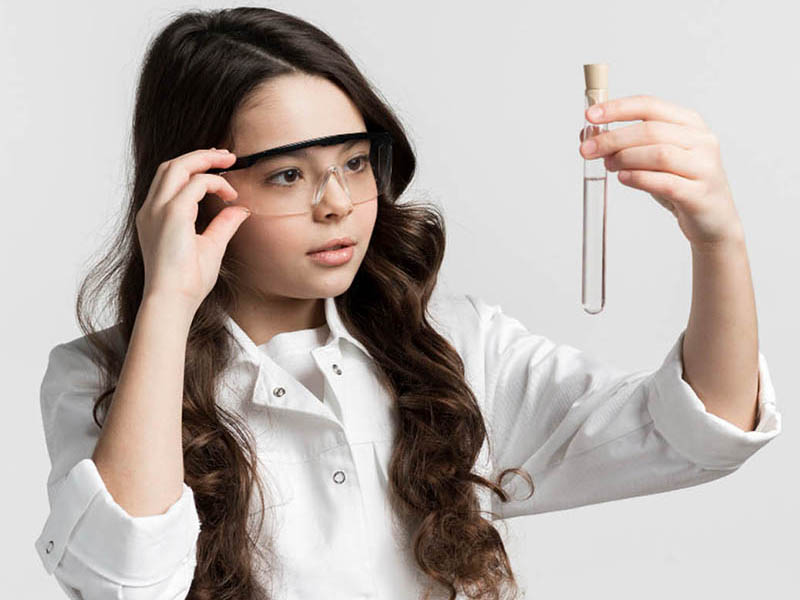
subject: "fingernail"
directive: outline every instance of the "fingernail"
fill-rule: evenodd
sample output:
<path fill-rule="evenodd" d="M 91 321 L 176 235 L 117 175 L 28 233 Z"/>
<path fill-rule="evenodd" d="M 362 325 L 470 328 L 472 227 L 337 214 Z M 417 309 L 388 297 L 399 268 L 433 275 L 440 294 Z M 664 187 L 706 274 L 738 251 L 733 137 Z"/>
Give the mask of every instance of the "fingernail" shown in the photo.
<path fill-rule="evenodd" d="M 596 106 L 591 107 L 588 112 L 588 116 L 592 118 L 593 119 L 599 119 L 603 114 L 603 110 L 600 106 L 594 105 Z"/>

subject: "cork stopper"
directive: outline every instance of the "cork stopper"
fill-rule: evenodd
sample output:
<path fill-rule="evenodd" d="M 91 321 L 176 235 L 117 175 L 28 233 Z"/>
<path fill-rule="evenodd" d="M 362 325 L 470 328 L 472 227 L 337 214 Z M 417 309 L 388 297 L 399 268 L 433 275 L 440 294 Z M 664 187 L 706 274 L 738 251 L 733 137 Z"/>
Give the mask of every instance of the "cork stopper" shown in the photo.
<path fill-rule="evenodd" d="M 606 63 L 583 64 L 585 82 L 586 88 L 585 92 L 590 105 L 597 103 L 604 102 L 608 99 L 608 73 L 609 65 Z"/>

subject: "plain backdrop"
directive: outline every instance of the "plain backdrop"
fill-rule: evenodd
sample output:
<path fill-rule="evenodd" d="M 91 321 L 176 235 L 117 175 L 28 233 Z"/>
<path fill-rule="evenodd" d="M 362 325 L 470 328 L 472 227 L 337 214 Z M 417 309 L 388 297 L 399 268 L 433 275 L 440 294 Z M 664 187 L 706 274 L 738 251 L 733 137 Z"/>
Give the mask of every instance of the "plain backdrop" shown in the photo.
<path fill-rule="evenodd" d="M 599 315 L 589 315 L 580 306 L 582 171 L 578 134 L 584 123 L 583 63 L 608 62 L 610 98 L 647 93 L 698 111 L 720 140 L 723 162 L 744 227 L 756 295 L 761 352 L 767 357 L 785 430 L 732 475 L 701 486 L 508 521 L 508 550 L 517 576 L 529 599 L 676 597 L 795 599 L 798 587 L 798 456 L 796 392 L 798 321 L 798 133 L 797 6 L 787 2 L 535 2 L 295 1 L 263 4 L 307 19 L 339 40 L 398 113 L 417 152 L 418 170 L 408 196 L 434 201 L 446 212 L 448 249 L 440 280 L 452 290 L 476 294 L 524 322 L 530 330 L 582 349 L 629 370 L 656 369 L 687 322 L 691 296 L 691 249 L 672 215 L 646 193 L 623 185 L 608 173 L 606 307 Z M 123 202 L 134 86 L 147 41 L 184 8 L 233 6 L 229 3 L 107 2 L 0 3 L 1 159 L 3 190 L 2 258 L 3 370 L 7 421 L 2 441 L 5 591 L 7 598 L 61 598 L 56 582 L 46 574 L 33 546 L 49 513 L 45 485 L 49 467 L 37 394 L 50 348 L 80 335 L 73 312 L 77 285 L 92 257 L 105 242 Z"/>

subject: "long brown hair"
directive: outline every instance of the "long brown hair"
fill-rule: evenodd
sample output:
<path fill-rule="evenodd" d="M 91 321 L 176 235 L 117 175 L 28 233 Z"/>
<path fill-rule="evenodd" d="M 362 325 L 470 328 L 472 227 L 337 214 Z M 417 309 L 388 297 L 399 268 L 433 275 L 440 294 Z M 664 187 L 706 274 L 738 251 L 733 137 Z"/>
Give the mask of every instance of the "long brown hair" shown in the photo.
<path fill-rule="evenodd" d="M 399 426 L 389 468 L 392 506 L 411 532 L 415 559 L 421 569 L 455 598 L 457 590 L 476 598 L 500 598 L 502 584 L 509 584 L 515 598 L 518 590 L 502 540 L 491 521 L 482 517 L 474 485 L 486 486 L 506 503 L 509 498 L 500 485 L 505 474 L 521 470 L 506 468 L 495 483 L 471 472 L 487 433 L 479 405 L 464 377 L 464 365 L 458 353 L 427 321 L 425 314 L 445 252 L 444 218 L 434 205 L 396 202 L 413 178 L 416 160 L 400 122 L 338 43 L 320 29 L 294 16 L 266 8 L 242 7 L 180 13 L 150 42 L 139 77 L 132 126 L 132 169 L 126 213 L 108 252 L 91 269 L 79 288 L 76 308 L 79 325 L 88 338 L 104 377 L 103 391 L 95 401 L 93 416 L 99 428 L 98 412 L 107 413 L 143 293 L 144 269 L 135 222 L 159 163 L 198 148 L 229 147 L 231 117 L 250 92 L 269 79 L 291 72 L 325 77 L 346 92 L 362 113 L 368 130 L 387 130 L 393 137 L 392 179 L 387 193 L 379 197 L 379 210 L 368 251 L 349 289 L 334 299 L 345 325 L 371 352 L 385 387 L 393 398 Z M 232 360 L 234 346 L 224 324 L 238 297 L 237 261 L 226 252 L 216 285 L 195 313 L 187 340 L 182 419 L 185 481 L 192 489 L 202 525 L 198 540 L 196 572 L 187 598 L 194 600 L 260 600 L 271 596 L 260 586 L 253 562 L 264 520 L 264 490 L 258 474 L 256 448 L 246 422 L 215 402 L 218 378 Z M 107 342 L 93 321 L 94 308 L 104 290 L 113 290 L 108 302 L 122 339 L 121 345 Z M 256 533 L 249 530 L 250 498 L 257 489 L 263 506 Z M 201 234 L 212 216 L 201 201 L 195 230 Z"/>

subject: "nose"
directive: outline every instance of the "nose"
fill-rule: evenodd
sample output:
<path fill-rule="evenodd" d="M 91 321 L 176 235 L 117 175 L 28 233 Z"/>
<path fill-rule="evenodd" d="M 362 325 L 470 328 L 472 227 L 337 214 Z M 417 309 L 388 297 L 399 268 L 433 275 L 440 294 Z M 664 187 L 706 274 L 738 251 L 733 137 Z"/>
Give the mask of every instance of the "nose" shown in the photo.
<path fill-rule="evenodd" d="M 346 182 L 339 169 L 335 167 L 331 167 L 326 173 L 321 184 L 321 188 L 318 193 L 319 201 L 318 207 L 325 203 L 330 208 L 340 212 L 345 212 L 349 213 L 353 209 L 348 187 Z"/>

